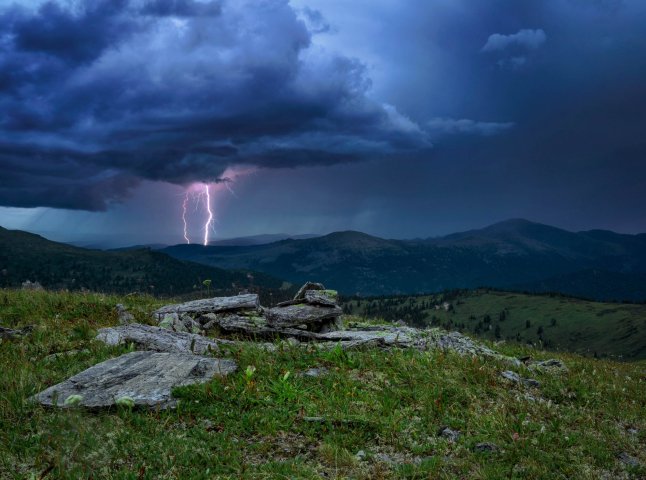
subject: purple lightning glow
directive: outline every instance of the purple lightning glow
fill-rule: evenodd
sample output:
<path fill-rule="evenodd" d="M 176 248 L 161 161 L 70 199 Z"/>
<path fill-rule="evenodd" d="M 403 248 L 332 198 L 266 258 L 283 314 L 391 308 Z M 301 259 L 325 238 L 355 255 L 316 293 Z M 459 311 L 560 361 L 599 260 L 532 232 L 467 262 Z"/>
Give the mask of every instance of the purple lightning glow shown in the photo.
<path fill-rule="evenodd" d="M 205 203 L 208 214 L 207 220 L 204 226 L 204 246 L 207 246 L 209 241 L 209 232 L 212 226 L 213 216 L 210 203 L 211 203 L 209 188 L 209 184 L 204 184 L 206 198 Z"/>
<path fill-rule="evenodd" d="M 187 209 L 187 205 L 189 198 L 189 193 L 187 190 L 183 203 L 183 211 L 182 215 L 183 225 L 183 232 L 184 240 L 185 238 L 187 244 L 190 244 L 190 240 L 188 236 L 188 229 L 186 217 Z"/>
<path fill-rule="evenodd" d="M 192 215 L 189 209 L 191 200 L 194 202 L 194 212 L 200 210 L 206 213 L 206 219 L 201 229 L 203 232 L 203 245 L 207 246 L 210 240 L 210 234 L 214 231 L 214 224 L 216 220 L 216 216 L 213 207 L 212 202 L 217 202 L 217 198 L 222 195 L 225 191 L 237 198 L 232 186 L 240 178 L 256 172 L 258 170 L 254 167 L 238 168 L 227 168 L 219 178 L 214 183 L 193 183 L 185 190 L 182 206 L 183 237 L 186 243 L 190 245 L 190 222 Z"/>

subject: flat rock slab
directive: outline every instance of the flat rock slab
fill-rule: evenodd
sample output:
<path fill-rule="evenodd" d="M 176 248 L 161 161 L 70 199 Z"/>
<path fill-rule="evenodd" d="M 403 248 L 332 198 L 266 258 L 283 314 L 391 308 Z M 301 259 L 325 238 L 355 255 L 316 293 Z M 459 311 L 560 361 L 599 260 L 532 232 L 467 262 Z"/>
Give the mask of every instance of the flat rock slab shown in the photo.
<path fill-rule="evenodd" d="M 293 305 L 289 306 L 272 308 L 266 312 L 267 324 L 274 327 L 291 327 L 303 324 L 321 324 L 329 320 L 333 320 L 343 314 L 342 309 L 337 306 L 331 307 L 323 307 L 303 304 L 301 305 Z"/>
<path fill-rule="evenodd" d="M 237 370 L 236 362 L 232 361 L 186 354 L 138 351 L 125 354 L 98 364 L 32 397 L 43 405 L 63 407 L 73 404 L 91 409 L 99 409 L 113 407 L 120 401 L 128 401 L 132 406 L 150 408 L 154 407 L 167 408 L 175 406 L 178 401 L 172 397 L 172 388 L 206 382 L 216 376 L 224 376 Z"/>
<path fill-rule="evenodd" d="M 223 345 L 234 345 L 232 341 L 220 339 L 212 339 L 201 335 L 182 332 L 175 332 L 164 328 L 138 324 L 130 324 L 117 327 L 101 328 L 96 339 L 110 345 L 116 345 L 134 343 L 138 349 L 172 353 L 203 354 L 210 352 L 220 352 Z"/>
<path fill-rule="evenodd" d="M 165 315 L 171 313 L 178 313 L 201 314 L 245 310 L 260 310 L 259 298 L 257 294 L 243 294 L 241 295 L 226 297 L 216 297 L 208 299 L 202 299 L 179 304 L 173 304 L 164 306 L 153 312 L 153 316 L 160 319 Z"/>

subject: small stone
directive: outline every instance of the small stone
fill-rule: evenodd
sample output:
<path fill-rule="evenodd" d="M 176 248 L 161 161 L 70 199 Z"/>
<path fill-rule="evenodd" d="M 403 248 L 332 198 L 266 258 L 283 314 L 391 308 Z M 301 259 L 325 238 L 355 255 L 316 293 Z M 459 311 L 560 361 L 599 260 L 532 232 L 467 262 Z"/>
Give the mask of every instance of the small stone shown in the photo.
<path fill-rule="evenodd" d="M 17 338 L 22 337 L 28 334 L 33 331 L 34 325 L 30 325 L 19 329 L 12 329 L 4 327 L 0 327 L 0 339 L 13 339 Z"/>
<path fill-rule="evenodd" d="M 567 372 L 567 368 L 564 363 L 559 360 L 555 359 L 549 359 L 544 361 L 540 361 L 528 362 L 528 368 L 546 371 L 556 371 Z"/>
<path fill-rule="evenodd" d="M 301 300 L 305 298 L 305 295 L 308 290 L 326 290 L 322 283 L 306 282 L 298 291 L 296 295 L 294 296 L 294 300 Z"/>
<path fill-rule="evenodd" d="M 393 459 L 393 458 L 388 455 L 381 453 L 377 453 L 373 456 L 375 460 L 380 462 L 390 464 L 395 463 Z"/>
<path fill-rule="evenodd" d="M 302 373 L 302 376 L 310 377 L 314 378 L 322 376 L 328 374 L 328 369 L 324 367 L 319 367 L 321 368 L 311 368 L 307 370 Z"/>
<path fill-rule="evenodd" d="M 132 323 L 135 321 L 135 317 L 129 312 L 128 312 L 126 307 L 122 304 L 118 304 L 114 307 L 117 313 L 119 324 L 124 325 Z"/>
<path fill-rule="evenodd" d="M 356 453 L 355 457 L 360 461 L 365 461 L 366 459 L 366 454 L 364 450 L 360 450 Z"/>
<path fill-rule="evenodd" d="M 617 455 L 618 460 L 622 463 L 630 467 L 639 467 L 640 465 L 640 461 L 626 452 L 622 452 Z"/>
<path fill-rule="evenodd" d="M 447 439 L 449 441 L 453 443 L 455 443 L 458 439 L 460 435 L 460 433 L 448 427 L 444 427 L 440 429 L 440 436 Z"/>
<path fill-rule="evenodd" d="M 509 381 L 513 383 L 520 384 L 530 387 L 539 387 L 541 383 L 536 380 L 528 378 L 524 378 L 512 371 L 509 370 L 501 372 L 501 376 Z"/>
<path fill-rule="evenodd" d="M 403 327 L 407 326 L 407 325 L 405 321 L 400 319 L 396 323 L 395 321 L 395 325 L 400 326 L 405 326 Z"/>
<path fill-rule="evenodd" d="M 22 290 L 41 291 L 45 290 L 44 289 L 43 287 L 38 281 L 32 282 L 30 280 L 26 280 L 26 281 L 22 283 Z"/>
<path fill-rule="evenodd" d="M 205 419 L 201 421 L 201 426 L 206 430 L 211 430 L 214 428 L 214 424 L 211 420 Z"/>
<path fill-rule="evenodd" d="M 489 453 L 494 452 L 499 450 L 499 448 L 496 444 L 487 442 L 483 442 L 475 445 L 474 450 L 475 451 L 481 453 Z"/>

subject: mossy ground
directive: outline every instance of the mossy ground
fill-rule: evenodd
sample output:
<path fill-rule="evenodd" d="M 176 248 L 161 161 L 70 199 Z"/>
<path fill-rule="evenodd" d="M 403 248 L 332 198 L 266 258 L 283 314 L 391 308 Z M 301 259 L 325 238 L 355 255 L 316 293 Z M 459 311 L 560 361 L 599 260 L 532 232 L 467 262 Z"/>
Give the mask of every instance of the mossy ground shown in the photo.
<path fill-rule="evenodd" d="M 78 409 L 46 409 L 26 401 L 31 395 L 92 365 L 126 351 L 128 347 L 108 347 L 93 340 L 97 328 L 116 324 L 115 303 L 125 303 L 141 322 L 147 322 L 147 313 L 161 303 L 153 298 L 0 290 L 0 322 L 1 326 L 36 325 L 34 332 L 25 339 L 0 343 L 0 478 L 111 478 L 122 479 L 197 478 L 486 478 L 553 479 L 644 478 L 646 471 L 646 363 L 623 363 L 542 352 L 511 344 L 495 347 L 508 355 L 562 359 L 570 370 L 561 374 L 518 372 L 542 381 L 540 390 L 509 385 L 499 374 L 509 364 L 439 352 L 391 351 L 306 351 L 285 345 L 271 355 L 252 346 L 230 352 L 241 368 L 233 375 L 198 386 L 179 388 L 175 393 L 181 400 L 179 408 L 169 411 L 134 411 L 124 408 L 95 414 Z M 443 425 L 462 432 L 455 444 L 437 435 Z M 326 367 L 329 374 L 313 378 L 297 375 L 309 367 Z M 476 453 L 473 447 L 480 442 L 494 442 L 500 449 L 492 453 Z M 628 467 L 616 457 L 623 452 L 638 460 L 643 467 Z M 72 350 L 81 352 L 47 359 L 50 354 Z M 362 462 L 355 457 L 360 449 L 367 454 Z M 309 421 L 304 417 L 323 417 L 323 421 Z"/>

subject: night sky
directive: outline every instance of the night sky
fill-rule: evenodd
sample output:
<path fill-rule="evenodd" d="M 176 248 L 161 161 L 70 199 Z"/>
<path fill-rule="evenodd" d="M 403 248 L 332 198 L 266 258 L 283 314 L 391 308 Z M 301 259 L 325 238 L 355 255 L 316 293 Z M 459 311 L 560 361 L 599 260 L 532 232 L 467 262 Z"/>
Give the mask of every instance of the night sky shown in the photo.
<path fill-rule="evenodd" d="M 202 242 L 206 218 L 205 195 L 208 184 L 214 223 L 211 239 L 266 233 L 321 233 L 352 229 L 390 238 L 429 237 L 520 217 L 573 230 L 601 228 L 629 233 L 646 232 L 646 3 L 642 0 L 213 0 L 0 1 L 0 226 L 42 233 L 52 239 L 110 245 L 183 242 L 183 205 L 190 241 Z"/>

